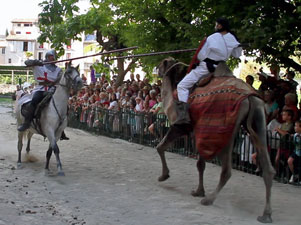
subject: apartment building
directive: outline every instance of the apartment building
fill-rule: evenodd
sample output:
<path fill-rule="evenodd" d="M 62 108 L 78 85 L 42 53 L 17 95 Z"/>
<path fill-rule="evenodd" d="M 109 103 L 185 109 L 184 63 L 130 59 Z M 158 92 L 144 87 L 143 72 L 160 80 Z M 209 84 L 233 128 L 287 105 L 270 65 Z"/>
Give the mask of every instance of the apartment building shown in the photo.
<path fill-rule="evenodd" d="M 43 60 L 47 51 L 50 50 L 50 44 L 46 43 L 41 44 L 36 40 L 39 36 L 38 19 L 15 19 L 10 22 L 12 22 L 12 28 L 8 36 L 4 35 L 0 36 L 0 65 L 4 65 L 19 66 L 24 65 L 25 60 L 29 58 Z M 97 44 L 95 35 L 86 35 L 82 34 L 82 41 L 76 41 L 72 42 L 70 46 L 65 46 L 65 54 L 59 59 L 67 59 L 91 54 L 95 54 L 96 48 L 87 48 L 87 46 L 96 46 Z M 80 65 L 80 72 L 86 75 L 90 72 L 89 68 L 96 60 L 92 58 L 89 58 L 73 62 Z M 57 65 L 64 67 L 64 63 L 62 63 Z"/>

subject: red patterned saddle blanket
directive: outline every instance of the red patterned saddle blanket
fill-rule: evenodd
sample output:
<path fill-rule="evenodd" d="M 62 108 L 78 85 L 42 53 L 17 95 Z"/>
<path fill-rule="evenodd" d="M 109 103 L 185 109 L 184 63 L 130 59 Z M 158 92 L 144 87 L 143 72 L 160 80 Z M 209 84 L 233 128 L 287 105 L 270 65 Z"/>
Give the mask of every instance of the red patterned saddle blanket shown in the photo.
<path fill-rule="evenodd" d="M 240 107 L 241 102 L 249 96 L 252 95 L 257 95 L 256 91 L 242 80 L 234 77 L 214 77 L 207 86 L 196 88 L 193 93 L 191 93 L 189 97 L 190 109 L 190 114 L 194 128 L 196 147 L 202 157 L 207 160 L 211 159 L 219 153 L 229 142 L 232 136 Z"/>

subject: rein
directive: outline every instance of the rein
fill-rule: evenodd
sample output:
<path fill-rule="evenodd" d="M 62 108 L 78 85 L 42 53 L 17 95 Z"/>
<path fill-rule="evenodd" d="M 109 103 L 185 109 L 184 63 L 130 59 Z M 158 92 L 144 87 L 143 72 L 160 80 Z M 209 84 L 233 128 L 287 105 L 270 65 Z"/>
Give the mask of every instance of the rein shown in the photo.
<path fill-rule="evenodd" d="M 68 72 L 67 77 L 65 77 L 65 73 L 62 73 L 59 77 L 58 79 L 59 81 L 57 85 L 58 85 L 64 88 L 69 89 L 74 87 L 75 85 L 73 84 L 75 80 L 76 80 L 78 76 L 79 78 L 79 75 L 77 75 L 72 79 L 70 75 L 69 74 Z M 52 96 L 52 102 L 56 112 L 59 118 L 59 125 L 57 129 L 60 127 L 64 120 L 65 120 L 66 116 L 63 119 L 59 112 L 56 106 L 54 98 Z M 66 78 L 67 82 L 66 80 L 64 85 L 63 83 L 62 85 L 61 81 L 63 75 L 65 79 Z M 71 86 L 68 85 L 70 82 L 71 84 Z M 66 81 L 67 83 L 66 85 Z"/>
<path fill-rule="evenodd" d="M 164 73 L 163 77 L 166 76 L 169 71 L 173 68 L 178 65 L 183 65 L 187 67 L 190 66 L 186 64 L 181 62 L 178 62 L 169 67 L 165 73 Z"/>

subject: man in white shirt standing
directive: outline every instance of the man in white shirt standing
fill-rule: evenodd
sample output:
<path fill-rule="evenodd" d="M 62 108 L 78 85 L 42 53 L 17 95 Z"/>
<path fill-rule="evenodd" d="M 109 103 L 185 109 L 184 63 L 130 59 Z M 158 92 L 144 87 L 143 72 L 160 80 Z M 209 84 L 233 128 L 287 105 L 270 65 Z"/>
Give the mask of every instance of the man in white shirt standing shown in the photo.
<path fill-rule="evenodd" d="M 186 128 L 190 126 L 190 117 L 188 111 L 189 106 L 187 102 L 189 95 L 189 89 L 204 76 L 210 73 L 213 73 L 215 69 L 220 61 L 227 61 L 230 56 L 233 56 L 237 58 L 241 55 L 242 49 L 243 48 L 239 47 L 240 44 L 234 35 L 230 31 L 229 20 L 222 18 L 216 20 L 215 28 L 216 32 L 208 37 L 202 47 L 197 54 L 197 58 L 199 62 L 195 69 L 191 70 L 181 81 L 177 86 L 178 96 L 179 101 L 176 102 L 179 114 L 177 119 L 173 125 L 176 126 Z"/>

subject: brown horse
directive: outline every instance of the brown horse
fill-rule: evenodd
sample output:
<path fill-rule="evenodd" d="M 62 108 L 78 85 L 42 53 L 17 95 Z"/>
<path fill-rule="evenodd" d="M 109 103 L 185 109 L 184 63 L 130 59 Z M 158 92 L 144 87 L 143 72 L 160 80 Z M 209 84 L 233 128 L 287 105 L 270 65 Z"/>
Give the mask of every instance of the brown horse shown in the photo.
<path fill-rule="evenodd" d="M 266 122 L 264 108 L 264 102 L 255 95 L 250 95 L 242 100 L 240 104 L 234 126 L 233 131 L 230 135 L 229 140 L 223 149 L 212 156 L 220 158 L 221 164 L 221 169 L 220 180 L 215 191 L 205 196 L 205 192 L 203 182 L 203 176 L 205 168 L 205 161 L 201 153 L 197 162 L 197 167 L 199 174 L 199 184 L 196 190 L 192 192 L 192 196 L 199 196 L 204 197 L 200 203 L 204 205 L 211 205 L 214 201 L 219 193 L 231 176 L 232 158 L 232 152 L 234 145 L 234 140 L 237 133 L 242 125 L 246 128 L 254 145 L 256 148 L 259 161 L 262 170 L 262 174 L 266 188 L 266 202 L 262 217 L 258 216 L 258 221 L 265 223 L 272 223 L 271 213 L 272 214 L 270 199 L 271 197 L 271 190 L 273 177 L 275 173 L 271 163 L 267 149 L 266 130 Z M 187 71 L 187 65 L 176 61 L 172 58 L 167 58 L 160 63 L 159 68 L 159 75 L 163 78 L 161 94 L 163 102 L 163 108 L 171 124 L 174 122 L 177 117 L 177 111 L 174 102 L 174 93 L 177 84 L 185 75 Z M 178 129 L 170 129 L 162 140 L 157 146 L 157 150 L 160 156 L 162 164 L 162 175 L 157 179 L 160 181 L 164 181 L 169 178 L 169 171 L 165 157 L 165 151 L 173 142 L 177 138 L 185 134 L 185 131 Z M 227 76 L 234 78 L 232 73 L 225 63 L 220 63 L 214 73 L 214 77 Z M 197 129 L 194 129 L 194 134 L 196 135 Z M 195 123 L 193 123 L 194 128 L 195 128 Z"/>

